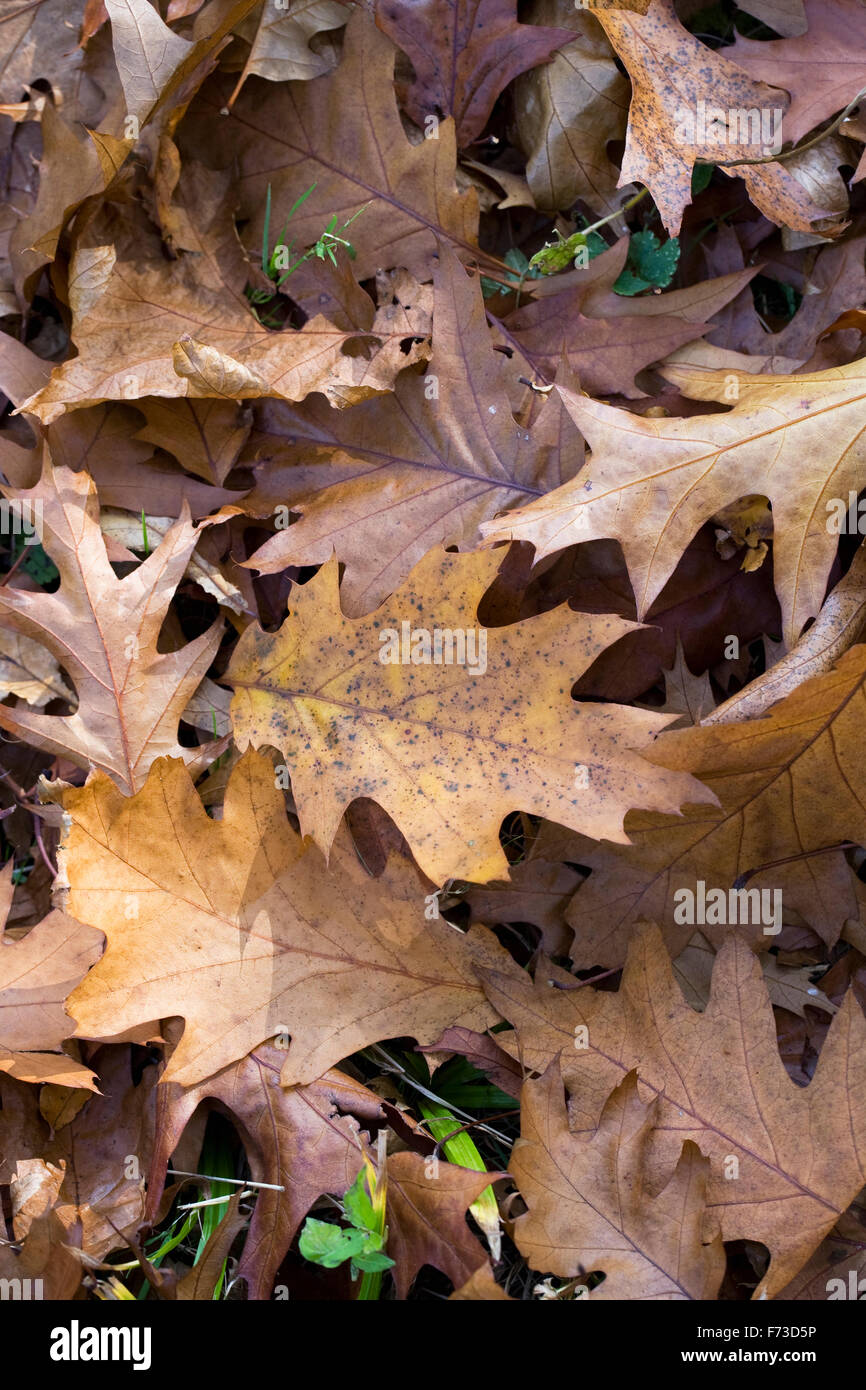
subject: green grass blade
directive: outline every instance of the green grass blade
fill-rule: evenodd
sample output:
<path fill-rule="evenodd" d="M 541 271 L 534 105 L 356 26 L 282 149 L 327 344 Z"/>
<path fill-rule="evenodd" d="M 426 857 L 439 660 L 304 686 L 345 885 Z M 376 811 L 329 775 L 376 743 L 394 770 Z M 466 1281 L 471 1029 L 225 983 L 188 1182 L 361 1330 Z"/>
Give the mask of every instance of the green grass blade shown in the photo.
<path fill-rule="evenodd" d="M 418 1098 L 419 1109 L 428 1123 L 427 1128 L 437 1142 L 444 1140 L 442 1147 L 448 1161 L 473 1171 L 482 1172 L 487 1171 L 485 1163 L 468 1131 L 464 1130 L 456 1135 L 452 1132 L 459 1129 L 462 1122 L 444 1105 Z M 501 1247 L 501 1236 L 498 1206 L 493 1188 L 489 1186 L 483 1190 L 469 1210 L 486 1237 L 494 1259 L 498 1259 Z"/>

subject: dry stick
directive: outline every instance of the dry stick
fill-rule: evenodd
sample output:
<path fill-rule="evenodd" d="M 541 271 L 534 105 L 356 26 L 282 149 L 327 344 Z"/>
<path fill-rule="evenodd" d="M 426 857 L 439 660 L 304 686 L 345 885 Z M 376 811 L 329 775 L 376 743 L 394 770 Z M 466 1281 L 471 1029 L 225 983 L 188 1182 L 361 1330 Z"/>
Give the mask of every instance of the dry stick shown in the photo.
<path fill-rule="evenodd" d="M 15 573 L 27 555 L 27 549 L 23 547 L 18 556 L 9 570 L 0 583 L 0 586 L 5 586 Z"/>
<path fill-rule="evenodd" d="M 386 1069 L 401 1075 L 404 1083 L 438 1104 L 446 1105 L 452 1112 L 464 1119 L 470 1120 L 474 1118 L 467 1112 L 456 1105 L 446 1101 L 440 1096 L 411 1077 L 405 1069 L 378 1044 L 374 1044 L 370 1050 L 380 1053 L 386 1060 Z M 512 1141 L 485 1123 L 476 1121 L 480 1128 L 508 1146 Z"/>
<path fill-rule="evenodd" d="M 285 1191 L 285 1186 L 256 1181 L 249 1179 L 233 1179 L 226 1177 L 209 1175 L 180 1170 L 175 1170 L 170 1168 L 166 1170 L 168 1174 L 172 1175 L 192 1177 L 207 1181 L 218 1182 L 244 1187 L 255 1188 L 261 1188 L 278 1191 Z"/>
<path fill-rule="evenodd" d="M 697 159 L 695 163 L 720 168 L 730 168 L 783 162 L 810 149 L 832 134 L 836 132 L 844 121 L 866 96 L 866 88 L 863 88 L 825 130 L 821 132 L 803 145 L 795 146 L 789 150 L 755 159 L 744 159 L 722 162 L 705 159 Z"/>
<path fill-rule="evenodd" d="M 866 543 L 861 543 L 849 570 L 831 592 L 813 625 L 783 658 L 741 691 L 725 701 L 701 721 L 700 727 L 762 717 L 774 703 L 791 693 L 810 677 L 828 671 L 845 651 L 855 644 L 866 623 Z"/>
<path fill-rule="evenodd" d="M 595 984 L 618 973 L 624 967 L 614 967 L 596 974 L 585 980 L 577 980 L 572 983 L 568 983 L 557 981 L 552 979 L 548 980 L 549 986 L 560 990 L 569 991 Z"/>
<path fill-rule="evenodd" d="M 16 783 L 9 772 L 4 770 L 0 769 L 0 778 L 6 780 L 11 788 L 16 798 L 20 800 L 26 800 L 33 793 L 26 791 Z"/>
<path fill-rule="evenodd" d="M 213 1206 L 230 1202 L 236 1194 L 230 1194 L 223 1196 L 210 1198 L 187 1204 L 179 1204 L 177 1210 L 180 1211 L 190 1211 L 205 1207 Z M 245 1189 L 239 1195 L 239 1200 L 243 1198 L 255 1195 L 251 1189 Z"/>
<path fill-rule="evenodd" d="M 761 864 L 741 874 L 734 880 L 733 889 L 737 891 L 744 889 L 746 885 L 756 874 L 763 873 L 768 870 L 822 855 L 859 848 L 855 842 L 849 841 L 842 841 L 832 845 L 809 851 L 804 851 Z"/>
<path fill-rule="evenodd" d="M 41 856 L 53 878 L 56 879 L 58 875 L 58 871 L 50 859 L 47 853 L 43 842 L 39 817 L 34 815 L 33 817 L 34 833 L 35 839 Z"/>

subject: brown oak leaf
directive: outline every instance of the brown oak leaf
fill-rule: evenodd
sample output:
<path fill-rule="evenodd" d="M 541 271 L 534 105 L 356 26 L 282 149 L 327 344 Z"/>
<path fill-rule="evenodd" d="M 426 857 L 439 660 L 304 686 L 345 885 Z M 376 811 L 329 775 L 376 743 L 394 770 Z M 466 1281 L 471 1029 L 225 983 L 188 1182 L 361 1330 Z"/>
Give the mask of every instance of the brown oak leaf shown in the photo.
<path fill-rule="evenodd" d="M 677 1163 L 684 1141 L 691 1140 L 710 1160 L 705 1238 L 711 1239 L 719 1222 L 724 1240 L 761 1240 L 771 1250 L 771 1264 L 754 1297 L 775 1297 L 798 1271 L 863 1186 L 866 1146 L 866 1020 L 851 990 L 831 1023 L 813 1081 L 805 1089 L 789 1079 L 779 1055 L 773 1013 L 758 961 L 741 940 L 729 940 L 716 958 L 710 1000 L 704 1013 L 696 1012 L 683 1000 L 658 928 L 644 926 L 634 934 L 619 991 L 549 987 L 548 979 L 574 984 L 574 978 L 546 963 L 533 985 L 520 970 L 483 978 L 493 1003 L 517 1027 L 517 1046 L 526 1066 L 541 1072 L 561 1052 L 562 1072 L 570 1094 L 569 1123 L 573 1134 L 587 1136 L 599 1126 L 609 1093 L 636 1071 L 641 1096 L 654 1099 L 658 1109 L 642 1162 L 650 1190 L 656 1190 Z"/>
<path fill-rule="evenodd" d="M 44 532 L 44 545 L 61 574 L 57 593 L 29 592 L 5 586 L 0 591 L 0 621 L 44 644 L 75 684 L 79 703 L 74 715 L 49 715 L 0 704 L 0 727 L 46 751 L 72 759 L 79 767 L 102 767 L 128 792 L 142 785 L 154 758 L 169 755 L 197 761 L 203 749 L 182 749 L 177 741 L 177 723 L 220 643 L 222 619 L 177 652 L 157 653 L 156 644 L 168 606 L 199 539 L 186 509 L 159 546 L 137 569 L 120 580 L 112 570 L 99 524 L 99 505 L 95 486 L 87 474 L 53 468 L 47 459 L 37 487 L 11 495 L 26 506 Z"/>
<path fill-rule="evenodd" d="M 227 786 L 221 820 L 210 820 L 183 765 L 173 760 L 158 761 L 141 791 L 127 799 L 103 774 L 94 774 L 84 788 L 57 790 L 72 823 L 62 856 L 69 883 L 68 910 L 106 933 L 106 953 L 67 1002 L 80 1037 L 113 1037 L 119 1030 L 160 1017 L 180 1016 L 187 1022 L 180 1044 L 172 1055 L 164 1078 L 188 1087 L 214 1075 L 268 1039 L 292 1035 L 282 1070 L 282 1084 L 309 1083 L 349 1053 L 382 1039 L 406 1034 L 430 1044 L 452 1023 L 482 1030 L 495 1019 L 477 981 L 476 965 L 506 960 L 504 951 L 484 927 L 460 936 L 446 921 L 426 921 L 424 896 L 414 870 L 404 861 L 380 879 L 369 878 L 347 843 L 333 847 L 328 873 L 318 850 L 304 847 L 286 819 L 283 796 L 269 760 L 251 752 L 236 765 Z"/>
<path fill-rule="evenodd" d="M 647 776 L 640 752 L 670 718 L 623 707 L 573 703 L 570 687 L 598 654 L 632 627 L 620 618 L 555 610 L 510 627 L 483 629 L 477 625 L 477 605 L 494 578 L 500 557 L 490 552 L 464 556 L 431 551 L 394 595 L 370 616 L 352 621 L 341 612 L 337 561 L 328 562 L 308 584 L 294 588 L 291 613 L 277 634 L 252 625 L 241 637 L 225 677 L 236 689 L 230 713 L 238 747 L 279 747 L 290 773 L 302 830 L 327 855 L 346 807 L 359 796 L 377 800 L 403 832 L 422 871 L 437 884 L 453 876 L 481 882 L 504 877 L 508 866 L 497 835 L 504 816 L 514 808 L 547 816 L 595 837 L 623 842 L 622 816 L 628 807 L 648 802 L 677 811 L 682 800 L 712 796 L 691 778 Z M 523 673 L 533 663 L 532 689 L 524 688 Z"/>

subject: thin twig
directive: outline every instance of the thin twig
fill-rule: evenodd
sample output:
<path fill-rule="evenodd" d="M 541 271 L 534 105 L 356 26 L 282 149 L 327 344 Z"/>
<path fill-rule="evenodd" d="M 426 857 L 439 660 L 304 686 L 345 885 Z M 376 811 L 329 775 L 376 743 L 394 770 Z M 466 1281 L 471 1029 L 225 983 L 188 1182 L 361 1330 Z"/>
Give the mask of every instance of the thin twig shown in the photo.
<path fill-rule="evenodd" d="M 25 545 L 21 550 L 8 572 L 0 582 L 0 587 L 5 586 L 15 573 L 27 555 L 27 550 Z"/>
<path fill-rule="evenodd" d="M 180 1211 L 190 1211 L 219 1204 L 223 1204 L 231 1201 L 236 1194 L 228 1194 L 230 1195 L 210 1198 L 187 1204 L 179 1204 L 177 1210 Z M 253 1190 L 244 1190 L 239 1195 L 240 1199 L 254 1195 Z"/>
<path fill-rule="evenodd" d="M 381 1054 L 392 1071 L 400 1075 L 405 1083 L 430 1100 L 445 1106 L 457 1115 L 468 1120 L 474 1119 L 469 1113 L 446 1101 L 410 1076 L 407 1071 L 380 1046 L 377 1044 L 371 1049 Z M 481 1122 L 477 1122 L 480 1128 L 509 1147 L 512 1142 L 509 1138 Z"/>
<path fill-rule="evenodd" d="M 592 985 L 619 972 L 623 967 L 615 967 L 599 973 L 585 980 L 577 980 L 572 983 L 566 983 L 557 981 L 552 979 L 548 981 L 549 985 L 560 990 L 569 991 L 575 990 L 588 985 Z"/>
<path fill-rule="evenodd" d="M 844 121 L 866 96 L 866 88 L 863 88 L 827 128 L 803 145 L 796 145 L 789 150 L 754 159 L 742 159 L 730 161 L 718 161 L 702 158 L 695 160 L 697 164 L 723 168 L 760 165 L 771 163 L 781 163 L 807 151 L 838 130 Z"/>
<path fill-rule="evenodd" d="M 38 816 L 33 816 L 34 834 L 36 842 L 41 856 L 52 877 L 56 879 L 58 875 L 58 869 L 53 864 L 48 855 L 43 842 L 40 822 Z"/>
<path fill-rule="evenodd" d="M 251 1179 L 233 1179 L 226 1177 L 190 1172 L 183 1170 L 166 1169 L 167 1173 L 173 1176 L 182 1176 L 198 1178 L 204 1181 L 218 1182 L 245 1187 L 256 1188 L 261 1188 L 278 1191 L 286 1191 L 285 1186 L 255 1181 Z"/>
<path fill-rule="evenodd" d="M 855 842 L 845 840 L 829 846 L 809 851 L 805 851 L 762 864 L 738 876 L 734 881 L 733 889 L 737 891 L 742 890 L 751 878 L 770 869 L 824 854 L 858 848 Z"/>

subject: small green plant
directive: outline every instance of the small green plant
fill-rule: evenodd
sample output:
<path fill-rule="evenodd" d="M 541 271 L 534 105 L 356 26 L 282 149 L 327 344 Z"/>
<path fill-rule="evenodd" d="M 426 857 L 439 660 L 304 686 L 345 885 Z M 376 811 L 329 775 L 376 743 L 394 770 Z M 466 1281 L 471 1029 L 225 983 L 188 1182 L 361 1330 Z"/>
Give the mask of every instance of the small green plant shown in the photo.
<path fill-rule="evenodd" d="M 662 244 L 652 231 L 645 230 L 632 233 L 629 243 L 627 264 L 613 285 L 614 292 L 623 296 L 634 296 L 648 289 L 664 288 L 670 284 L 679 261 L 680 245 L 678 238 L 671 238 Z M 592 227 L 574 232 L 566 238 L 554 229 L 556 240 L 535 254 L 529 264 L 530 270 L 545 275 L 551 275 L 572 267 L 583 268 L 597 255 L 607 249 L 607 245 Z"/>
<path fill-rule="evenodd" d="M 586 263 L 608 248 L 603 238 L 591 228 L 581 231 L 576 231 L 566 238 L 554 227 L 555 241 L 546 245 L 534 255 L 529 263 L 531 271 L 541 275 L 549 275 L 573 268 L 585 268 Z"/>
<path fill-rule="evenodd" d="M 378 1299 L 382 1273 L 395 1264 L 383 1251 L 387 1236 L 385 1223 L 386 1205 L 386 1186 L 384 1162 L 380 1166 L 380 1174 L 365 1154 L 364 1166 L 338 1206 L 349 1228 L 307 1217 L 299 1238 L 299 1250 L 303 1257 L 326 1268 L 335 1268 L 349 1260 L 352 1280 L 362 1273 L 364 1277 L 358 1294 L 359 1299 Z"/>
<path fill-rule="evenodd" d="M 634 296 L 650 288 L 657 289 L 668 287 L 673 277 L 680 257 L 680 243 L 678 237 L 670 238 L 662 244 L 653 231 L 643 230 L 634 233 L 630 238 L 627 263 L 613 286 L 615 292 L 624 296 Z"/>
<path fill-rule="evenodd" d="M 270 228 L 272 201 L 271 184 L 267 188 L 262 244 L 262 269 L 271 283 L 270 288 L 248 287 L 246 293 L 255 315 L 266 326 L 280 326 L 260 314 L 258 308 L 273 299 L 285 282 L 301 264 L 315 256 L 321 260 L 328 259 L 336 266 L 336 249 L 341 246 L 345 248 L 350 258 L 354 259 L 356 253 L 352 244 L 342 234 L 369 204 L 365 204 L 337 230 L 338 215 L 334 214 L 316 241 L 292 261 L 293 240 L 287 244 L 284 240 L 290 220 L 318 185 L 314 182 L 292 205 L 282 229 L 274 244 L 270 245 Z"/>
<path fill-rule="evenodd" d="M 529 278 L 533 279 L 541 277 L 542 272 L 531 264 L 523 252 L 518 248 L 510 248 L 505 254 L 503 259 L 510 269 L 517 273 L 504 277 L 512 283 L 513 287 L 519 295 L 525 279 Z M 482 295 L 487 298 L 502 292 L 505 287 L 502 283 L 493 280 L 482 275 L 481 280 Z"/>
<path fill-rule="evenodd" d="M 540 275 L 555 275 L 564 270 L 585 270 L 590 261 L 607 249 L 607 244 L 597 230 L 623 216 L 646 197 L 646 189 L 642 188 L 622 206 L 588 226 L 579 228 L 569 236 L 563 236 L 559 229 L 553 228 L 554 240 L 535 253 L 528 268 Z M 618 295 L 638 295 L 642 290 L 670 284 L 680 256 L 680 244 L 675 235 L 661 247 L 653 232 L 635 232 L 628 244 L 628 265 L 613 286 Z"/>

